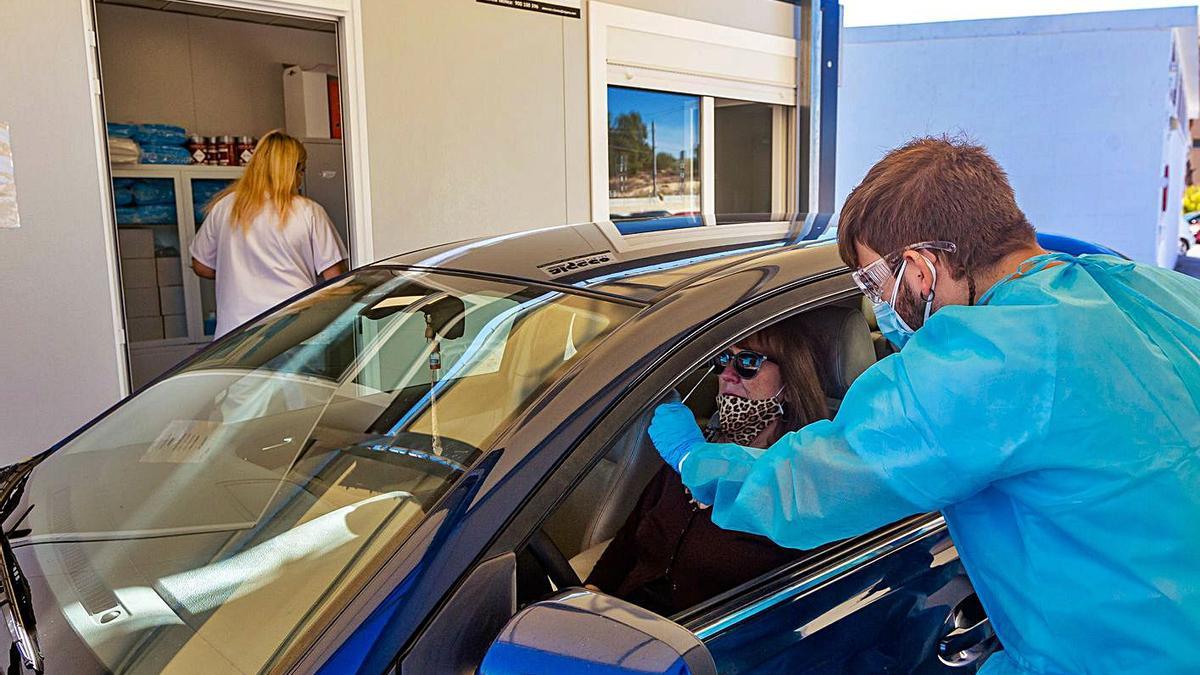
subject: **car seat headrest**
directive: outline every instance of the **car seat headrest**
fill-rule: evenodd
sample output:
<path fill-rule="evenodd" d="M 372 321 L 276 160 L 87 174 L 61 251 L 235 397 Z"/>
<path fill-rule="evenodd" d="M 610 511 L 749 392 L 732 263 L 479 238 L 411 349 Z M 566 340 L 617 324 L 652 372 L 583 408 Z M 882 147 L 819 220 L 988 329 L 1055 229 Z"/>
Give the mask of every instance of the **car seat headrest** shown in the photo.
<path fill-rule="evenodd" d="M 870 331 L 875 332 L 879 331 L 878 323 L 875 314 L 873 304 L 865 297 L 862 298 L 862 312 L 867 322 Z"/>
<path fill-rule="evenodd" d="M 805 315 L 808 328 L 816 342 L 814 356 L 818 362 L 818 369 L 826 395 L 835 399 L 841 399 L 857 377 L 875 362 L 876 355 L 867 321 L 862 312 L 858 308 L 836 307 L 826 307 L 811 312 Z"/>

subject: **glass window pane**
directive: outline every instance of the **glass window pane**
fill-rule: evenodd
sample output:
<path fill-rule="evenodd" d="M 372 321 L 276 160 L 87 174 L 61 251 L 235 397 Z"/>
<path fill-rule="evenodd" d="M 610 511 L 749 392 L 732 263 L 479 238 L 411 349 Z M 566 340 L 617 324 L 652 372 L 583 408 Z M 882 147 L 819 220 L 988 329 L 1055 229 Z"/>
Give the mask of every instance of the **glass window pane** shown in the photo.
<path fill-rule="evenodd" d="M 774 105 L 725 100 L 717 100 L 714 111 L 715 173 L 714 188 L 716 214 L 729 214 L 770 213 L 774 210 L 772 202 L 774 162 L 773 147 Z"/>
<path fill-rule="evenodd" d="M 198 232 L 204 220 L 211 202 L 215 196 L 232 183 L 233 179 L 191 179 L 191 186 L 193 202 L 194 220 Z M 202 327 L 204 335 L 209 336 L 214 335 L 216 326 L 216 313 L 215 284 L 213 280 L 200 278 L 199 282 L 200 286 Z"/>
<path fill-rule="evenodd" d="M 608 90 L 609 142 L 609 215 L 614 220 L 675 215 L 692 215 L 700 212 L 700 97 L 611 86 Z"/>
<path fill-rule="evenodd" d="M 116 204 L 116 221 L 119 228 L 149 228 L 153 230 L 155 256 L 179 256 L 179 236 L 177 226 L 176 199 L 174 181 L 169 178 L 114 178 L 113 183 L 114 200 Z M 128 255 L 129 251 L 121 254 Z"/>

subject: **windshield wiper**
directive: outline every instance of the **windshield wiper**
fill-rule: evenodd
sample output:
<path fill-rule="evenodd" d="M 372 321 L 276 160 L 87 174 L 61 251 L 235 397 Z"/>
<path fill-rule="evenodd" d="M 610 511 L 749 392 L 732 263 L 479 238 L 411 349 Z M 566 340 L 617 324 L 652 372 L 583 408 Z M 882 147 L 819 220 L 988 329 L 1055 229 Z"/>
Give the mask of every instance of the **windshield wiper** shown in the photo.
<path fill-rule="evenodd" d="M 0 584 L 3 590 L 4 600 L 0 610 L 25 667 L 39 673 L 43 672 L 44 664 L 36 634 L 36 625 L 28 584 L 16 560 L 6 535 L 0 534 Z"/>
<path fill-rule="evenodd" d="M 0 589 L 3 593 L 0 610 L 25 668 L 41 674 L 44 668 L 44 662 L 36 634 L 36 624 L 28 582 L 19 565 L 9 542 L 8 535 L 0 526 Z M 7 519 L 20 501 L 28 477 L 34 466 L 41 461 L 42 455 L 8 467 L 0 476 L 0 523 Z"/>

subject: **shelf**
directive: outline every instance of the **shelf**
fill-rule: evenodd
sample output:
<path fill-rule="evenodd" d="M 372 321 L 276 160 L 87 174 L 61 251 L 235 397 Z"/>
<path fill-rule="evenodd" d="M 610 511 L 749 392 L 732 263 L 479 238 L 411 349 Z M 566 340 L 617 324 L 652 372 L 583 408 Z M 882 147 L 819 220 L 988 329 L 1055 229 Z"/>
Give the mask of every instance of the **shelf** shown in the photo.
<path fill-rule="evenodd" d="M 196 178 L 222 178 L 227 179 L 238 178 L 244 173 L 245 167 L 241 166 L 145 164 L 134 164 L 130 165 L 111 165 L 111 175 L 115 178 L 172 178 L 178 175 Z"/>
<path fill-rule="evenodd" d="M 207 336 L 202 340 L 198 341 L 192 338 L 188 337 L 139 341 L 131 341 L 128 343 L 131 350 L 146 350 L 159 348 L 189 346 L 193 346 L 198 349 L 209 344 L 212 340 L 211 336 Z"/>

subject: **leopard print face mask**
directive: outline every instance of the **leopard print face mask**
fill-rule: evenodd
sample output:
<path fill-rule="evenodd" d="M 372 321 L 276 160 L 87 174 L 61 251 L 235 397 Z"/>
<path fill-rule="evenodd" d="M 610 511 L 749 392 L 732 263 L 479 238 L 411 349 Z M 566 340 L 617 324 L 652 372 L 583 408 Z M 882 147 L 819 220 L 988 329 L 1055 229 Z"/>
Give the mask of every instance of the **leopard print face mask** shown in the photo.
<path fill-rule="evenodd" d="M 719 431 L 728 441 L 745 446 L 751 443 L 773 422 L 781 417 L 784 411 L 782 403 L 779 398 L 782 389 L 774 396 L 762 399 L 750 399 L 738 396 L 723 394 L 717 396 Z"/>

